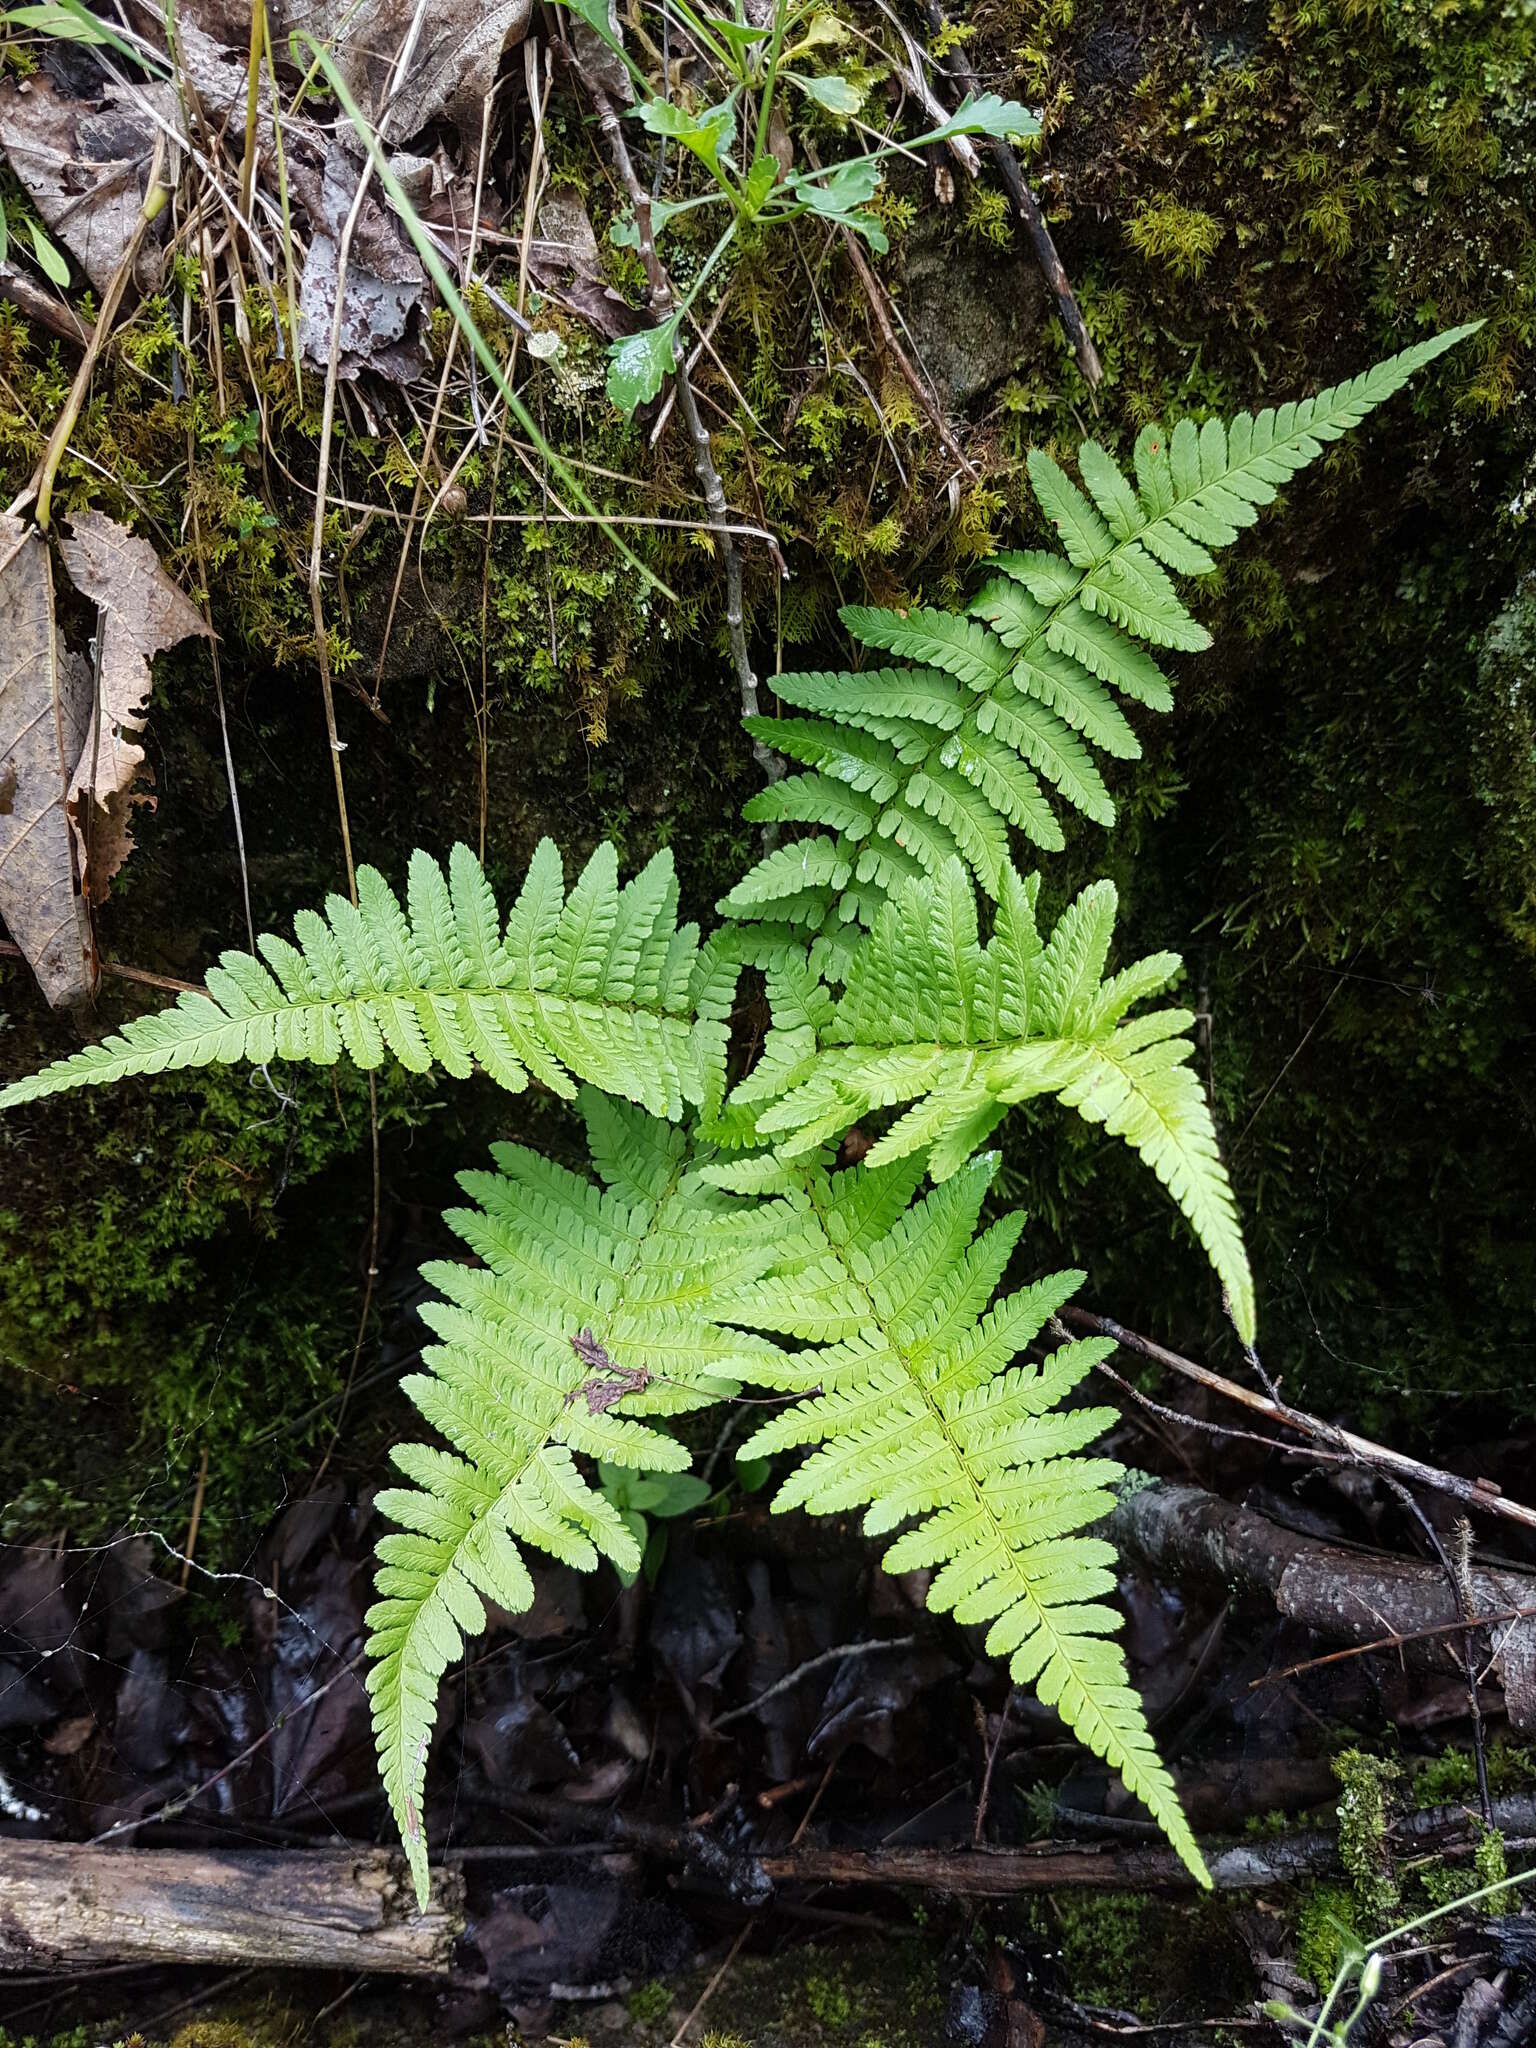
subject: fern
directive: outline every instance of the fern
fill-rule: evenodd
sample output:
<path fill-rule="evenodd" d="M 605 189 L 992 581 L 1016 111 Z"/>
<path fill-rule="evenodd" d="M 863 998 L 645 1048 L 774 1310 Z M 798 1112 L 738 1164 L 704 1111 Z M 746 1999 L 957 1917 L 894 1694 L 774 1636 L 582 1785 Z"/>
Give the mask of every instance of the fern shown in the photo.
<path fill-rule="evenodd" d="M 1113 884 L 1102 880 L 1081 893 L 1044 941 L 1034 914 L 1039 880 L 1003 868 L 992 939 L 980 945 L 975 898 L 963 864 L 953 859 L 935 878 L 903 883 L 878 913 L 870 936 L 852 959 L 845 991 L 836 1002 L 799 961 L 787 959 L 768 976 L 775 1025 L 758 1066 L 733 1092 L 737 1122 L 721 1125 L 721 1137 L 749 1135 L 773 1141 L 786 1159 L 812 1152 L 873 1109 L 911 1104 L 868 1155 L 874 1165 L 926 1151 L 930 1172 L 943 1181 L 987 1139 L 1008 1105 L 1049 1094 L 1132 1145 L 1174 1195 L 1224 1284 L 1238 1331 L 1251 1342 L 1256 1325 L 1253 1286 L 1229 1183 L 1204 1094 L 1189 1068 L 1191 1012 L 1164 1008 L 1126 1021 L 1131 1007 L 1165 988 L 1180 968 L 1178 956 L 1160 952 L 1104 979 L 1118 902 Z"/>
<path fill-rule="evenodd" d="M 438 1685 L 445 1668 L 486 1624 L 486 1599 L 514 1613 L 530 1606 L 534 1589 L 519 1546 L 533 1545 L 582 1570 L 604 1556 L 631 1570 L 641 1562 L 634 1538 L 613 1506 L 581 1475 L 572 1454 L 660 1472 L 686 1468 L 685 1448 L 634 1417 L 682 1412 L 735 1391 L 739 1374 L 768 1372 L 773 1347 L 763 1338 L 720 1327 L 718 1303 L 766 1273 L 785 1235 L 782 1203 L 737 1203 L 701 1178 L 681 1131 L 584 1088 L 579 1100 L 603 1188 L 516 1145 L 495 1147 L 496 1172 L 460 1176 L 473 1207 L 449 1211 L 447 1222 L 484 1264 L 428 1263 L 422 1275 L 442 1295 L 421 1313 L 440 1341 L 424 1353 L 429 1372 L 405 1379 L 405 1392 L 454 1451 L 410 1443 L 392 1454 L 411 1485 L 381 1492 L 376 1505 L 400 1527 L 379 1542 L 378 1602 L 369 1611 L 370 1690 L 381 1773 L 423 1903 L 428 1880 L 421 1802 Z"/>
<path fill-rule="evenodd" d="M 453 848 L 448 875 L 420 850 L 409 863 L 408 917 L 382 877 L 369 866 L 358 870 L 358 904 L 331 895 L 325 918 L 303 911 L 296 918 L 297 947 L 268 933 L 257 941 L 262 958 L 227 950 L 202 992 L 183 994 L 170 1010 L 131 1021 L 118 1033 L 4 1089 L 0 1110 L 70 1088 L 185 1067 L 283 1059 L 333 1065 L 344 1052 L 361 1068 L 377 1068 L 388 1054 L 416 1073 L 437 1066 L 465 1078 L 477 1063 L 506 1089 L 523 1090 L 531 1073 L 563 1097 L 575 1096 L 574 1075 L 671 1118 L 704 1099 L 723 1067 L 725 1031 L 719 1019 L 694 1030 L 691 987 L 699 957 L 697 927 L 676 925 L 678 890 L 671 853 L 663 850 L 621 890 L 613 846 L 599 845 L 567 899 L 559 851 L 548 838 L 539 844 L 503 934 L 490 884 L 466 846 Z"/>
<path fill-rule="evenodd" d="M 1000 554 L 964 618 L 938 610 L 846 607 L 840 617 L 856 641 L 895 656 L 909 666 L 779 675 L 772 685 L 782 702 L 810 716 L 748 719 L 750 730 L 811 771 L 775 783 L 745 806 L 748 819 L 812 826 L 832 837 L 776 850 L 720 901 L 722 915 L 785 922 L 813 935 L 817 969 L 839 975 L 851 952 L 838 927 L 869 923 L 880 901 L 901 883 L 962 858 L 988 895 L 997 896 L 1013 826 L 1041 850 L 1059 850 L 1065 842 L 1054 805 L 1063 804 L 1107 827 L 1116 811 L 1094 753 L 1135 760 L 1142 749 L 1119 700 L 1161 712 L 1172 708 L 1172 684 L 1150 649 L 1198 653 L 1210 638 L 1181 602 L 1170 575 L 1202 576 L 1287 481 L 1437 356 L 1475 330 L 1476 323 L 1438 335 L 1311 399 L 1231 419 L 1144 426 L 1134 446 L 1134 485 L 1100 444 L 1088 440 L 1078 452 L 1083 489 L 1044 451 L 1030 453 L 1030 484 L 1061 548 Z"/>
<path fill-rule="evenodd" d="M 751 1370 L 758 1383 L 804 1397 L 766 1422 L 738 1451 L 742 1459 L 809 1448 L 772 1505 L 830 1515 L 863 1508 L 865 1533 L 883 1536 L 908 1523 L 883 1558 L 887 1571 L 933 1570 L 927 1605 L 964 1623 L 988 1623 L 987 1652 L 1006 1657 L 1015 1682 L 1032 1687 L 1149 1808 L 1194 1876 L 1211 1881 L 1112 1637 L 1121 1619 L 1102 1599 L 1114 1589 L 1114 1549 L 1103 1538 L 1079 1533 L 1108 1513 L 1122 1468 L 1110 1459 L 1077 1457 L 1116 1417 L 1115 1409 L 1060 1405 L 1111 1345 L 1106 1339 L 1067 1343 L 1037 1367 L 1012 1363 L 1081 1282 L 1081 1273 L 1058 1273 L 989 1306 L 1025 1220 L 1015 1212 L 975 1236 L 981 1202 L 998 1164 L 994 1154 L 974 1163 L 908 1210 L 918 1171 L 913 1161 L 828 1175 L 821 1163 L 801 1161 L 767 1179 L 801 1205 L 802 1232 L 769 1273 L 742 1284 L 728 1312 L 751 1325 L 805 1340 L 806 1350 L 763 1356 Z M 761 1161 L 704 1169 L 721 1186 L 760 1190 L 766 1181 Z"/>

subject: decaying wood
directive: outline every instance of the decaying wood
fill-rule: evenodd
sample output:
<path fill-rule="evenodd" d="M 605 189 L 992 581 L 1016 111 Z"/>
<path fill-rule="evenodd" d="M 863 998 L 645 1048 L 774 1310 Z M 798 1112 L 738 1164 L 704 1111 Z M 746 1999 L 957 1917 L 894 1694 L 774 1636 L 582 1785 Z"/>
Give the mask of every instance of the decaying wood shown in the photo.
<path fill-rule="evenodd" d="M 812 1847 L 759 1858 L 759 1868 L 776 1883 L 888 1885 L 974 1896 L 1003 1896 L 1056 1889 L 1193 1890 L 1196 1881 L 1170 1848 L 1109 1846 L 1081 1849 L 953 1850 L 930 1848 L 862 1850 Z M 1270 1839 L 1203 1848 L 1217 1890 L 1269 1889 L 1341 1871 L 1337 1839 L 1331 1832 L 1305 1831 Z M 1480 1835 L 1473 1815 L 1461 1807 L 1443 1806 L 1406 1816 L 1392 1829 L 1393 1848 L 1405 1853 L 1433 1852 L 1453 1860 L 1472 1854 Z M 1523 1796 L 1494 1801 L 1495 1824 L 1512 1840 L 1536 1826 L 1536 1799 Z"/>
<path fill-rule="evenodd" d="M 242 1853 L 136 1850 L 60 1843 L 0 1842 L 0 1972 L 78 1967 L 121 1960 L 317 1968 L 426 1977 L 447 1972 L 463 1923 L 463 1880 L 456 1872 L 434 1871 L 429 1910 L 417 1912 L 404 1858 L 372 1847 Z"/>
<path fill-rule="evenodd" d="M 1166 1484 L 1150 1487 L 1119 1504 L 1108 1526 L 1117 1545 L 1162 1575 L 1271 1596 L 1280 1612 L 1330 1641 L 1366 1646 L 1391 1636 L 1401 1653 L 1422 1668 L 1450 1671 L 1462 1669 L 1448 1643 L 1459 1616 L 1455 1596 L 1438 1564 L 1306 1537 L 1196 1486 Z M 1536 1575 L 1509 1568 L 1474 1567 L 1469 1578 L 1474 1617 L 1504 1617 L 1474 1631 L 1478 1655 L 1502 1685 L 1512 1725 L 1519 1729 L 1536 1728 Z"/>

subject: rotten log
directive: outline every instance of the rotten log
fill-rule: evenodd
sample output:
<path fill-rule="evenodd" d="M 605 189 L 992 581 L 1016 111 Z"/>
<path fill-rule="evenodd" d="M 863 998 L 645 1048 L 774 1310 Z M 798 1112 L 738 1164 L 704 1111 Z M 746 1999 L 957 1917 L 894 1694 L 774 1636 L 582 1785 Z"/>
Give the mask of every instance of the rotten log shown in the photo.
<path fill-rule="evenodd" d="M 1439 1564 L 1307 1537 L 1202 1488 L 1159 1483 L 1118 1504 L 1107 1529 L 1120 1551 L 1138 1558 L 1160 1576 L 1271 1597 L 1278 1611 L 1329 1642 L 1366 1647 L 1386 1643 L 1418 1668 L 1453 1674 L 1463 1669 L 1451 1643 L 1461 1640 L 1456 1596 Z M 1502 1685 L 1512 1727 L 1536 1729 L 1536 1575 L 1507 1567 L 1473 1566 L 1469 1585 L 1477 1655 Z"/>
<path fill-rule="evenodd" d="M 434 1871 L 428 1911 L 418 1912 L 404 1858 L 373 1847 L 240 1853 L 103 1848 L 76 1843 L 0 1841 L 0 1971 L 70 1969 L 117 1961 L 314 1968 L 380 1975 L 436 1976 L 448 1972 L 464 1922 L 462 1877 L 456 1872 Z"/>

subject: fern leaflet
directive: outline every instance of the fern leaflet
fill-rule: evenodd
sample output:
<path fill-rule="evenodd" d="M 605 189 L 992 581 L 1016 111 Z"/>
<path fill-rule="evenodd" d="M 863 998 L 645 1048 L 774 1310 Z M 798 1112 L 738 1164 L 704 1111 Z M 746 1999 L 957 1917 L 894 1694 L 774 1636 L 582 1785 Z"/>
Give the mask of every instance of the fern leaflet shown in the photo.
<path fill-rule="evenodd" d="M 464 845 L 453 848 L 448 877 L 424 851 L 411 856 L 407 912 L 375 869 L 358 870 L 358 904 L 332 894 L 325 919 L 307 910 L 296 918 L 297 946 L 267 933 L 257 941 L 261 957 L 227 950 L 201 992 L 183 994 L 172 1009 L 131 1021 L 119 1032 L 0 1092 L 0 1110 L 69 1088 L 187 1067 L 287 1059 L 330 1065 L 345 1052 L 360 1068 L 377 1068 L 388 1054 L 417 1073 L 436 1065 L 465 1078 L 477 1064 L 510 1091 L 526 1088 L 530 1073 L 567 1099 L 575 1095 L 574 1075 L 671 1118 L 705 1098 L 724 1059 L 724 1026 L 716 1019 L 695 1031 L 690 1002 L 699 952 L 696 926 L 677 926 L 678 887 L 670 851 L 662 851 L 621 890 L 614 848 L 601 844 L 567 897 L 559 852 L 548 838 L 540 843 L 503 933 L 492 892 L 479 863 Z"/>
<path fill-rule="evenodd" d="M 759 1383 L 804 1397 L 766 1422 L 737 1454 L 743 1458 L 809 1449 L 772 1504 L 827 1514 L 863 1509 L 865 1533 L 883 1536 L 908 1523 L 883 1558 L 887 1571 L 934 1569 L 927 1605 L 964 1623 L 988 1623 L 987 1651 L 1008 1658 L 1013 1680 L 1032 1687 L 1149 1808 L 1194 1876 L 1208 1885 L 1209 1875 L 1148 1729 L 1120 1647 L 1110 1639 L 1121 1619 L 1102 1599 L 1114 1589 L 1112 1545 L 1083 1531 L 1111 1510 L 1118 1463 L 1078 1456 L 1115 1418 L 1114 1409 L 1060 1405 L 1110 1346 L 1106 1339 L 1066 1343 L 1037 1367 L 1012 1363 L 1081 1282 L 1081 1273 L 1059 1273 L 991 1304 L 1025 1219 L 1016 1212 L 975 1235 L 981 1203 L 998 1164 L 994 1154 L 970 1165 L 909 1210 L 918 1170 L 912 1162 L 829 1175 L 819 1163 L 800 1161 L 773 1182 L 800 1204 L 804 1228 L 770 1273 L 742 1285 L 729 1312 L 744 1323 L 805 1340 L 807 1349 L 764 1357 L 752 1371 Z M 761 1161 L 705 1171 L 726 1187 L 763 1186 Z"/>
<path fill-rule="evenodd" d="M 423 1903 L 428 1877 L 421 1809 L 427 1756 L 442 1671 L 486 1625 L 485 1599 L 516 1613 L 530 1606 L 535 1590 L 518 1546 L 531 1544 L 582 1570 L 603 1556 L 637 1570 L 640 1552 L 616 1509 L 582 1477 L 572 1454 L 659 1472 L 686 1468 L 687 1452 L 676 1440 L 633 1418 L 682 1412 L 734 1392 L 740 1375 L 765 1371 L 773 1348 L 764 1338 L 720 1327 L 718 1302 L 765 1274 L 784 1238 L 784 1204 L 736 1202 L 700 1178 L 681 1131 L 585 1088 L 579 1098 L 602 1188 L 520 1146 L 495 1147 L 496 1172 L 460 1176 L 473 1206 L 448 1212 L 447 1221 L 483 1264 L 428 1263 L 422 1274 L 442 1295 L 421 1310 L 439 1341 L 424 1352 L 428 1372 L 405 1379 L 404 1390 L 453 1451 L 410 1443 L 392 1453 L 410 1485 L 381 1492 L 376 1504 L 399 1528 L 381 1539 L 368 1680 L 381 1773 Z"/>
<path fill-rule="evenodd" d="M 735 1088 L 729 1107 L 751 1135 L 774 1142 L 785 1158 L 810 1153 L 873 1109 L 911 1104 L 868 1155 L 874 1165 L 924 1151 L 936 1180 L 952 1175 L 992 1132 L 1007 1106 L 1049 1094 L 1132 1145 L 1177 1200 L 1226 1288 L 1233 1319 L 1247 1342 L 1256 1329 L 1253 1285 L 1232 1195 L 1204 1092 L 1189 1068 L 1191 1012 L 1166 1008 L 1126 1020 L 1132 1006 L 1164 989 L 1181 967 L 1177 955 L 1160 952 L 1104 979 L 1117 906 L 1114 885 L 1103 880 L 1083 891 L 1044 940 L 1035 921 L 1038 875 L 1023 880 L 1005 864 L 991 941 L 980 945 L 976 902 L 964 866 L 956 859 L 934 878 L 902 883 L 877 914 L 870 935 L 851 960 L 845 991 L 836 1002 L 809 975 L 803 957 L 784 957 L 768 976 L 775 1023 L 757 1069 Z"/>
<path fill-rule="evenodd" d="M 748 819 L 800 824 L 831 835 L 798 867 L 785 847 L 759 864 L 717 906 L 730 917 L 791 922 L 815 935 L 815 966 L 834 973 L 850 955 L 841 927 L 867 924 L 881 899 L 913 873 L 933 875 L 958 856 L 990 895 L 997 895 L 1011 826 L 1048 852 L 1065 845 L 1054 804 L 1064 804 L 1107 827 L 1116 814 L 1093 749 L 1116 759 L 1137 759 L 1141 747 L 1119 699 L 1164 712 L 1173 705 L 1171 681 L 1150 649 L 1197 653 L 1210 638 L 1181 602 L 1170 575 L 1203 576 L 1282 485 L 1437 356 L 1473 332 L 1478 322 L 1436 336 L 1311 399 L 1231 419 L 1144 426 L 1134 446 L 1135 484 L 1094 440 L 1078 451 L 1083 489 L 1043 450 L 1029 455 L 1030 485 L 1062 549 L 1000 554 L 965 617 L 921 607 L 900 611 L 850 605 L 840 615 L 853 638 L 908 665 L 774 677 L 779 700 L 808 716 L 748 719 L 750 730 L 812 771 L 777 783 L 748 802 Z"/>

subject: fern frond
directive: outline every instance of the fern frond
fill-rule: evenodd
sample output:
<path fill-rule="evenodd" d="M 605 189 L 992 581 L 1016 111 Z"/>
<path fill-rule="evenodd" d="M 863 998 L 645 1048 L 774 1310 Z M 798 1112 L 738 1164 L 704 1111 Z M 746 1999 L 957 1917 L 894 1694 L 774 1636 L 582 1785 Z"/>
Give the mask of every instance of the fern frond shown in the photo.
<path fill-rule="evenodd" d="M 468 1076 L 477 1064 L 509 1091 L 526 1088 L 530 1073 L 566 1098 L 575 1095 L 574 1075 L 671 1118 L 706 1095 L 712 1044 L 695 1036 L 689 995 L 698 955 L 697 927 L 677 925 L 678 890 L 671 853 L 665 849 L 621 889 L 612 845 L 600 845 L 566 899 L 560 854 L 547 838 L 539 845 L 503 935 L 493 895 L 478 861 L 462 844 L 453 848 L 448 875 L 423 851 L 412 856 L 406 909 L 375 869 L 358 870 L 358 904 L 331 895 L 324 917 L 302 910 L 295 920 L 297 945 L 267 933 L 257 941 L 261 958 L 231 950 L 208 975 L 206 992 L 182 994 L 172 1009 L 128 1022 L 121 1031 L 0 1092 L 0 1110 L 75 1087 L 189 1067 L 282 1059 L 332 1065 L 344 1054 L 367 1070 L 392 1057 L 411 1071 Z"/>
<path fill-rule="evenodd" d="M 767 1358 L 759 1382 L 803 1397 L 763 1424 L 737 1455 L 808 1451 L 773 1500 L 776 1512 L 802 1506 L 814 1514 L 863 1510 L 865 1533 L 884 1536 L 909 1523 L 883 1553 L 887 1571 L 930 1570 L 929 1608 L 989 1627 L 987 1650 L 1008 1659 L 1014 1681 L 1033 1688 L 1149 1808 L 1194 1876 L 1210 1881 L 1113 1637 L 1121 1617 L 1102 1601 L 1114 1589 L 1112 1546 L 1083 1532 L 1109 1512 L 1122 1468 L 1112 1460 L 1079 1456 L 1115 1417 L 1114 1409 L 1061 1405 L 1110 1345 L 1105 1339 L 1066 1344 L 1037 1367 L 1012 1363 L 1081 1282 L 1081 1273 L 1060 1273 L 992 1303 L 1024 1219 L 1011 1215 L 976 1236 L 979 1209 L 998 1162 L 976 1161 L 909 1210 L 915 1175 L 909 1163 L 830 1174 L 816 1161 L 788 1170 L 799 1183 L 804 1219 L 801 1236 L 766 1273 L 739 1288 L 730 1311 L 740 1322 L 802 1340 L 807 1348 Z"/>
<path fill-rule="evenodd" d="M 496 1170 L 460 1176 L 471 1206 L 449 1211 L 446 1220 L 482 1264 L 428 1263 L 422 1274 L 439 1293 L 421 1312 L 439 1341 L 423 1353 L 427 1370 L 404 1381 L 405 1392 L 454 1449 L 398 1446 L 393 1459 L 410 1484 L 381 1492 L 376 1504 L 398 1527 L 379 1542 L 378 1600 L 369 1613 L 373 1721 L 383 1779 L 422 1900 L 428 1867 L 421 1809 L 426 1761 L 441 1674 L 485 1624 L 487 1599 L 514 1613 L 531 1605 L 534 1588 L 521 1552 L 530 1545 L 583 1570 L 605 1557 L 630 1570 L 641 1562 L 634 1538 L 610 1503 L 583 1476 L 572 1455 L 653 1470 L 681 1470 L 689 1460 L 680 1443 L 634 1418 L 682 1412 L 734 1392 L 743 1374 L 771 1374 L 775 1349 L 765 1338 L 721 1326 L 719 1304 L 746 1289 L 797 1241 L 795 1218 L 782 1201 L 738 1202 L 702 1178 L 680 1130 L 586 1088 L 579 1098 L 601 1187 L 516 1145 L 493 1147 Z M 586 941 L 575 926 L 570 940 L 578 956 Z"/>
<path fill-rule="evenodd" d="M 748 817 L 796 823 L 834 835 L 832 851 L 802 875 L 789 860 L 762 864 L 719 905 L 729 916 L 791 922 L 830 941 L 822 958 L 844 958 L 848 943 L 830 944 L 836 927 L 861 919 L 915 867 L 931 875 L 957 851 L 985 891 L 995 895 L 1009 826 L 1046 851 L 1065 844 L 1052 798 L 1107 827 L 1116 811 L 1090 750 L 1134 760 L 1141 748 L 1119 698 L 1159 713 L 1172 708 L 1172 684 L 1150 649 L 1200 652 L 1210 637 L 1184 606 L 1171 578 L 1210 574 L 1216 550 L 1231 543 L 1286 482 L 1438 355 L 1475 330 L 1470 325 L 1433 338 L 1312 399 L 1231 420 L 1144 427 L 1134 447 L 1134 483 L 1099 442 L 1087 441 L 1077 455 L 1082 487 L 1044 450 L 1028 456 L 1030 483 L 1061 547 L 1000 554 L 965 617 L 922 606 L 903 611 L 849 605 L 840 616 L 854 639 L 909 666 L 778 676 L 772 685 L 782 701 L 811 716 L 748 720 L 753 732 L 812 771 L 750 802 Z M 881 838 L 909 858 L 906 863 L 870 856 Z"/>
<path fill-rule="evenodd" d="M 992 939 L 981 946 L 975 898 L 963 864 L 954 860 L 939 875 L 896 887 L 851 963 L 843 996 L 818 1018 L 806 989 L 807 969 L 787 957 L 768 981 L 776 1018 L 760 1066 L 735 1089 L 731 1103 L 752 1114 L 755 1133 L 789 1159 L 827 1143 L 874 1109 L 910 1105 L 868 1155 L 874 1164 L 926 1151 L 936 1180 L 953 1173 L 990 1134 L 1006 1106 L 1049 1094 L 1133 1146 L 1182 1209 L 1226 1289 L 1234 1323 L 1250 1342 L 1256 1325 L 1253 1285 L 1231 1190 L 1203 1089 L 1190 1069 L 1192 1013 L 1169 1008 L 1126 1019 L 1131 1007 L 1166 987 L 1180 967 L 1177 956 L 1164 952 L 1104 979 L 1118 901 L 1112 884 L 1102 880 L 1080 894 L 1045 940 L 1035 925 L 1036 877 L 1026 882 L 1004 863 Z"/>

